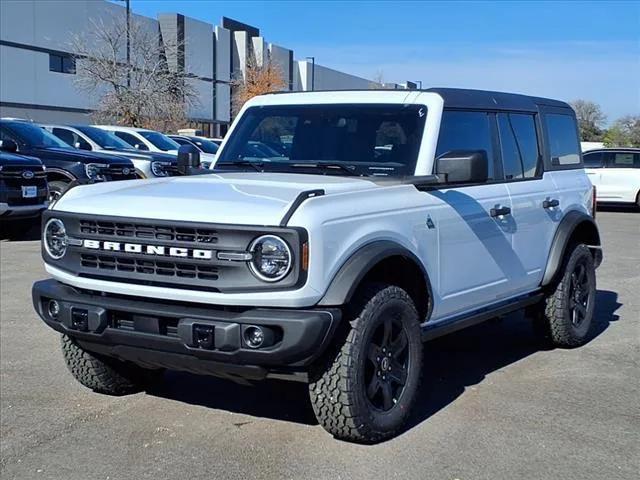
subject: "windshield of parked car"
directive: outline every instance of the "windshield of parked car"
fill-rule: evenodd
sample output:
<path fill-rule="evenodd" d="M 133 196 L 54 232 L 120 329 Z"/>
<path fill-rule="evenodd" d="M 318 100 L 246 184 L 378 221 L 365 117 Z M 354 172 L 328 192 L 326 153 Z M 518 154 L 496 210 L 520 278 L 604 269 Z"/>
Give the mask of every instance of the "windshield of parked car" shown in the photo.
<path fill-rule="evenodd" d="M 45 148 L 49 147 L 64 148 L 71 149 L 72 147 L 51 133 L 37 125 L 25 122 L 12 122 L 6 125 L 23 142 L 32 148 Z"/>
<path fill-rule="evenodd" d="M 102 148 L 105 149 L 131 150 L 133 147 L 113 134 L 113 133 L 96 127 L 86 126 L 75 126 L 76 129 L 83 133 Z"/>
<path fill-rule="evenodd" d="M 205 153 L 216 154 L 218 150 L 219 146 L 213 142 L 209 140 L 197 137 L 188 137 L 191 142 L 192 142 Z"/>
<path fill-rule="evenodd" d="M 426 116 L 426 107 L 419 105 L 386 104 L 382 105 L 305 105 L 252 107 L 245 112 L 217 160 L 216 169 L 242 168 L 256 170 L 302 171 L 306 173 L 389 176 L 410 175 L 414 173 Z"/>
<path fill-rule="evenodd" d="M 138 133 L 147 140 L 160 150 L 165 151 L 174 150 L 178 150 L 180 145 L 176 142 L 168 137 L 158 132 L 152 131 L 139 131 Z"/>

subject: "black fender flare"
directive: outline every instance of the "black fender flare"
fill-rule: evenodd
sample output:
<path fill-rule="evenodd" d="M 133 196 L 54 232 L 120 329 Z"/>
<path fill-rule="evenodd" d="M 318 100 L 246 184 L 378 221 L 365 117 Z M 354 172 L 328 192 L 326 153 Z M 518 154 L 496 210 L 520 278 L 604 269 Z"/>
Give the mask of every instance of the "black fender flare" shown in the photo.
<path fill-rule="evenodd" d="M 553 282 L 559 272 L 564 257 L 570 241 L 574 233 L 579 228 L 586 228 L 586 232 L 588 236 L 585 243 L 591 248 L 596 248 L 598 252 L 595 259 L 597 267 L 602 259 L 600 248 L 601 243 L 598 228 L 593 218 L 589 215 L 583 212 L 577 211 L 571 211 L 563 217 L 559 224 L 552 242 L 550 252 L 541 285 L 546 286 Z"/>
<path fill-rule="evenodd" d="M 361 281 L 381 260 L 396 256 L 401 256 L 415 264 L 419 267 L 423 274 L 429 297 L 429 311 L 433 303 L 432 288 L 428 274 L 422 263 L 414 253 L 397 243 L 386 240 L 381 240 L 364 245 L 354 252 L 343 264 L 333 278 L 318 305 L 323 306 L 337 306 L 346 304 L 350 301 Z"/>

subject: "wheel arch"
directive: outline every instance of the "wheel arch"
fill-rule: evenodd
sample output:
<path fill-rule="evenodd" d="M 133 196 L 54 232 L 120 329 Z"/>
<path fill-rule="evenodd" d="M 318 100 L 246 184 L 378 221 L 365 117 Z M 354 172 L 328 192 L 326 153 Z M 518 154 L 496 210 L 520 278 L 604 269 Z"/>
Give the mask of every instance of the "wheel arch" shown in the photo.
<path fill-rule="evenodd" d="M 394 242 L 385 240 L 370 243 L 362 247 L 352 254 L 343 264 L 333 278 L 327 290 L 318 305 L 325 306 L 337 306 L 347 304 L 353 297 L 361 286 L 370 281 L 388 282 L 405 289 L 412 298 L 422 318 L 428 318 L 433 307 L 433 300 L 432 289 L 428 274 L 422 263 L 416 255 L 406 248 Z"/>
<path fill-rule="evenodd" d="M 55 168 L 47 168 L 46 171 L 47 181 L 51 182 L 54 181 L 62 181 L 68 183 L 75 181 L 76 177 L 64 170 L 59 169 Z"/>
<path fill-rule="evenodd" d="M 593 218 L 589 215 L 583 212 L 577 211 L 571 211 L 564 216 L 557 228 L 551 247 L 541 286 L 546 286 L 552 283 L 556 279 L 561 267 L 563 259 L 568 249 L 572 245 L 576 243 L 584 243 L 591 249 L 597 267 L 600 263 L 602 258 L 600 235 L 596 224 Z"/>

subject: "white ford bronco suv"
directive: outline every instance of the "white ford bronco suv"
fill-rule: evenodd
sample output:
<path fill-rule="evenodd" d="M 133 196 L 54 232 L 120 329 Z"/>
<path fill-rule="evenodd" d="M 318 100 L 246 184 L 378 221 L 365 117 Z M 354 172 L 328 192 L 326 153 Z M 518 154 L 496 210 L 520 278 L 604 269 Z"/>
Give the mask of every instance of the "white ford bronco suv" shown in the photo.
<path fill-rule="evenodd" d="M 602 258 L 591 184 L 583 169 L 575 116 L 567 104 L 554 100 L 494 92 L 447 89 L 417 91 L 360 91 L 269 94 L 247 102 L 221 147 L 217 164 L 211 174 L 80 186 L 69 191 L 44 214 L 42 252 L 49 278 L 33 286 L 33 305 L 46 324 L 62 334 L 62 349 L 69 369 L 78 381 L 97 392 L 126 394 L 160 379 L 163 369 L 175 369 L 245 381 L 273 377 L 308 381 L 311 401 L 319 423 L 335 437 L 360 442 L 376 442 L 400 432 L 414 404 L 421 371 L 423 342 L 499 315 L 526 308 L 546 329 L 547 335 L 556 346 L 575 347 L 588 341 L 594 327 L 595 270 Z M 270 145 L 276 157 L 252 157 L 250 145 Z M 197 155 L 185 153 L 180 161 L 197 163 Z"/>

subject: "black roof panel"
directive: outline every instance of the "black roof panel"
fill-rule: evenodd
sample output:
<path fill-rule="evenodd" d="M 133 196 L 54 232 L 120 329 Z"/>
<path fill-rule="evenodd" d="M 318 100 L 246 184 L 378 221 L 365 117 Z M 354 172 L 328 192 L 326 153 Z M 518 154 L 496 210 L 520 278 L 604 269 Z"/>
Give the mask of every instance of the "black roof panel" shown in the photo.
<path fill-rule="evenodd" d="M 542 105 L 565 108 L 571 108 L 567 103 L 555 100 L 518 94 L 480 90 L 449 88 L 432 88 L 422 91 L 437 93 L 444 99 L 445 107 L 458 108 L 504 109 L 509 110 L 518 110 L 537 111 L 539 105 Z"/>

